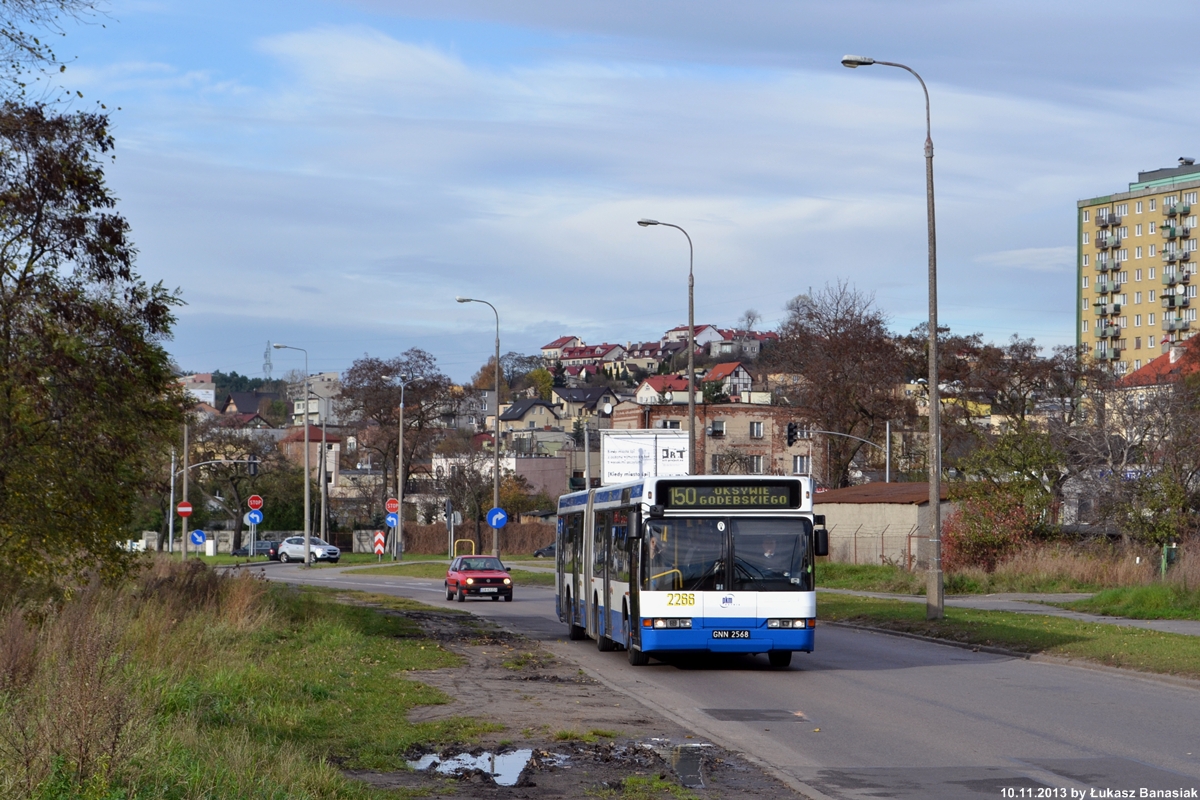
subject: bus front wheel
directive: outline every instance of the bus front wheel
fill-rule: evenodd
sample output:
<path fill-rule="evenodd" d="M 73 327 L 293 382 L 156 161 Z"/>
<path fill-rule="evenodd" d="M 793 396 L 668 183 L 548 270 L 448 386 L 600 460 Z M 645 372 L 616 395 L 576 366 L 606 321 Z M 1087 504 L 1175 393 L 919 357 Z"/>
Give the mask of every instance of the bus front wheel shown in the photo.
<path fill-rule="evenodd" d="M 774 668 L 785 668 L 790 665 L 792 658 L 792 651 L 769 651 L 768 655 L 770 666 Z"/>
<path fill-rule="evenodd" d="M 642 651 L 634 649 L 632 642 L 627 648 L 627 652 L 628 662 L 633 666 L 644 666 L 648 664 L 650 660 L 650 656 Z"/>

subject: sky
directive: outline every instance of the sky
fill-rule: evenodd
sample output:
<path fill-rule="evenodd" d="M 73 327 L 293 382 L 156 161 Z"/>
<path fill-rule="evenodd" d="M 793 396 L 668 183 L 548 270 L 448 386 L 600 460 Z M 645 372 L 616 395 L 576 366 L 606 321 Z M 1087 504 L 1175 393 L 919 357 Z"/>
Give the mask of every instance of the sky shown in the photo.
<path fill-rule="evenodd" d="M 593 343 L 655 340 L 687 319 L 688 241 L 676 229 L 635 225 L 644 216 L 683 226 L 694 244 L 695 323 L 731 327 L 752 308 L 766 330 L 781 324 L 789 298 L 842 281 L 872 296 L 897 333 L 924 322 L 928 310 L 924 98 L 914 77 L 892 67 L 843 68 L 847 52 L 907 64 L 921 74 L 929 89 L 936 189 L 939 322 L 998 343 L 1017 333 L 1048 347 L 1075 342 L 1075 202 L 1124 189 L 1138 174 L 1197 154 L 1194 63 L 1163 46 L 1194 8 L 1182 3 L 872 0 L 646 1 L 428 0 L 257 1 L 112 0 L 99 15 L 64 24 L 54 49 L 69 67 L 59 78 L 83 110 L 102 102 L 111 114 L 118 148 L 107 177 L 133 230 L 141 276 L 179 289 L 184 302 L 169 349 L 181 369 L 262 375 L 268 341 L 307 348 L 309 371 L 342 371 L 364 355 L 386 358 L 421 347 L 455 380 L 468 380 L 493 352 L 497 319 L 486 305 L 455 303 L 456 295 L 488 300 L 498 311 L 502 352 L 532 353 L 563 334 Z M 302 353 L 272 350 L 273 376 L 304 367 Z"/>

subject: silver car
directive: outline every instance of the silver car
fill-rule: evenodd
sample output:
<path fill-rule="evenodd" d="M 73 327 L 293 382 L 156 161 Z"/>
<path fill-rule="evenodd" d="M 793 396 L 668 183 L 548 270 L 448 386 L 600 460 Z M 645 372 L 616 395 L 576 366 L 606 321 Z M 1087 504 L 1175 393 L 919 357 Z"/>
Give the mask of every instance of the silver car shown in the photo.
<path fill-rule="evenodd" d="M 285 539 L 279 546 L 279 560 L 286 563 L 293 561 L 303 562 L 305 557 L 305 540 L 303 536 L 295 536 Z M 326 561 L 337 563 L 340 557 L 339 549 L 316 537 L 310 537 L 310 547 L 311 561 Z"/>

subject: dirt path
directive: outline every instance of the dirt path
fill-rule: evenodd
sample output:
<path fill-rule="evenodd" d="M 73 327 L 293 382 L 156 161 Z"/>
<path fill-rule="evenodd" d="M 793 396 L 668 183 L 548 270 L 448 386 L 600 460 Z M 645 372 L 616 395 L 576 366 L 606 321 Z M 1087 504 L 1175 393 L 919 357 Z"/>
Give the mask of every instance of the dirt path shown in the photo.
<path fill-rule="evenodd" d="M 466 716 L 482 717 L 504 726 L 466 754 L 480 760 L 460 765 L 455 775 L 441 775 L 434 769 L 397 773 L 354 772 L 350 775 L 380 787 L 428 790 L 431 795 L 450 800 L 487 798 L 686 797 L 727 799 L 796 797 L 790 789 L 736 755 L 693 737 L 692 733 L 658 717 L 632 698 L 614 692 L 586 675 L 578 666 L 555 657 L 537 643 L 472 615 L 435 612 L 402 612 L 421 624 L 429 636 L 467 660 L 463 668 L 410 673 L 405 676 L 439 688 L 455 699 L 450 704 L 418 708 L 409 717 L 414 721 Z M 426 754 L 426 760 L 448 765 L 465 753 L 460 748 Z M 501 773 L 494 781 L 490 772 Z"/>

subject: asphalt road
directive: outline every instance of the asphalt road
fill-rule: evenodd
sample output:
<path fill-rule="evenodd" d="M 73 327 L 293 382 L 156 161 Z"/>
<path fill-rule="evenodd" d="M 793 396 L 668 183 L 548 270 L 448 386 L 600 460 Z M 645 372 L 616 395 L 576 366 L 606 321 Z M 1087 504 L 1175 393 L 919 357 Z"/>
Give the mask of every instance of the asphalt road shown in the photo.
<path fill-rule="evenodd" d="M 765 656 L 683 658 L 639 668 L 628 666 L 623 653 L 599 653 L 591 641 L 569 642 L 554 615 L 551 590 L 519 586 L 514 602 L 470 601 L 464 608 L 543 642 L 551 651 L 574 661 L 613 688 L 625 691 L 699 734 L 761 763 L 812 798 L 945 798 L 1194 797 L 1200 790 L 1200 690 L 1127 673 L 1026 660 L 834 626 L 818 627 L 816 653 L 797 653 L 789 670 L 769 670 Z M 440 582 L 273 565 L 263 572 L 272 579 L 407 596 L 433 604 L 446 603 Z M 1142 794 L 1142 790 L 1185 792 L 1180 794 Z"/>

